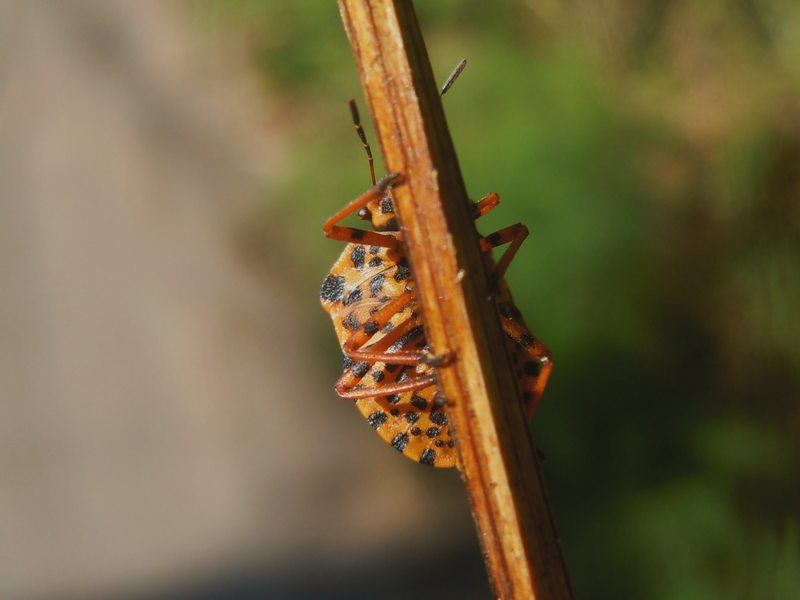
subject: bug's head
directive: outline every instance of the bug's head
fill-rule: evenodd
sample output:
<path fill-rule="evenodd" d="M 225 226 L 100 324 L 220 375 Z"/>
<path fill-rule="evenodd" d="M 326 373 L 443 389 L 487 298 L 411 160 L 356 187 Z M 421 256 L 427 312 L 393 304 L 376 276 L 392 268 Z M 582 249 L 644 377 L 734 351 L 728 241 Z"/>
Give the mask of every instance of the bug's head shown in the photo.
<path fill-rule="evenodd" d="M 393 199 L 390 191 L 387 191 L 380 200 L 370 202 L 358 212 L 359 218 L 371 221 L 373 229 L 377 231 L 398 231 L 399 228 L 394 209 Z"/>

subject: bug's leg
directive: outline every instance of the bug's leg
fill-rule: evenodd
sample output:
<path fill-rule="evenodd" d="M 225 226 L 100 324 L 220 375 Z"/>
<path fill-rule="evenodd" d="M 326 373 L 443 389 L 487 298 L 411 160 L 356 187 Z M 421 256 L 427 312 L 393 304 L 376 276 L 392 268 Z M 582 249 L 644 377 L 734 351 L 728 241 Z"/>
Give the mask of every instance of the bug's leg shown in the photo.
<path fill-rule="evenodd" d="M 504 228 L 481 239 L 481 247 L 483 251 L 489 251 L 493 248 L 510 242 L 511 244 L 496 265 L 494 275 L 497 280 L 501 279 L 504 275 L 514 256 L 529 233 L 525 225 L 519 223 Z"/>
<path fill-rule="evenodd" d="M 432 373 L 409 378 L 402 382 L 393 382 L 366 387 L 360 387 L 348 377 L 352 373 L 347 370 L 335 385 L 335 389 L 338 395 L 344 399 L 357 399 L 369 397 L 383 396 L 411 391 L 427 387 L 436 383 L 436 376 Z"/>
<path fill-rule="evenodd" d="M 364 362 L 384 362 L 392 364 L 416 365 L 422 363 L 428 364 L 432 366 L 440 366 L 450 357 L 446 354 L 439 356 L 433 356 L 424 350 L 402 350 L 407 342 L 422 333 L 421 329 L 414 331 L 418 326 L 415 320 L 410 318 L 389 332 L 374 345 L 363 347 L 375 334 L 386 326 L 394 316 L 403 310 L 413 299 L 413 293 L 405 292 L 387 303 L 346 340 L 342 348 L 344 353 L 353 360 Z"/>
<path fill-rule="evenodd" d="M 377 246 L 393 249 L 398 249 L 400 244 L 394 236 L 388 234 L 336 225 L 343 219 L 365 206 L 370 202 L 381 198 L 389 187 L 401 183 L 402 177 L 398 174 L 392 173 L 385 176 L 371 188 L 355 199 L 329 218 L 323 225 L 323 233 L 329 238 L 347 242 Z"/>
<path fill-rule="evenodd" d="M 510 301 L 499 303 L 498 308 L 502 316 L 502 325 L 505 332 L 517 345 L 523 356 L 523 360 L 520 366 L 523 376 L 521 383 L 523 387 L 523 400 L 525 404 L 527 416 L 531 418 L 540 400 L 553 366 L 551 355 L 547 347 L 532 334 L 525 324 L 519 311 Z M 528 233 L 527 228 L 520 223 L 502 229 L 481 239 L 481 246 L 484 251 L 489 251 L 495 247 L 512 242 L 496 265 L 494 275 L 496 281 L 502 277 Z"/>
<path fill-rule="evenodd" d="M 335 390 L 340 397 L 350 399 L 393 394 L 419 389 L 435 383 L 436 379 L 434 373 L 429 373 L 415 377 L 407 378 L 402 381 L 389 381 L 369 386 L 358 385 L 370 370 L 370 361 L 362 361 L 354 364 L 344 372 L 335 385 Z M 413 319 L 408 319 L 370 347 L 382 350 L 397 344 L 402 346 L 406 341 L 399 339 L 406 336 L 416 337 L 421 331 L 413 333 L 413 329 L 418 327 Z M 403 361 L 397 362 L 398 353 L 381 354 L 375 351 L 374 356 L 380 356 L 373 362 L 384 362 L 383 356 L 387 357 L 391 365 L 397 366 Z M 422 362 L 418 356 L 412 364 L 418 364 Z M 386 368 L 387 372 L 395 370 Z M 367 353 L 370 357 L 374 354 Z"/>
<path fill-rule="evenodd" d="M 552 357 L 548 348 L 531 333 L 524 323 L 516 308 L 509 302 L 499 307 L 503 316 L 502 321 L 503 328 L 506 333 L 518 346 L 518 351 L 522 351 L 522 358 L 520 366 L 522 373 L 523 401 L 525 405 L 527 417 L 530 419 L 533 415 L 544 391 L 553 365 Z"/>
<path fill-rule="evenodd" d="M 484 216 L 500 203 L 500 198 L 497 193 L 491 192 L 485 196 L 479 201 L 473 203 L 473 218 L 477 220 L 480 217 Z"/>

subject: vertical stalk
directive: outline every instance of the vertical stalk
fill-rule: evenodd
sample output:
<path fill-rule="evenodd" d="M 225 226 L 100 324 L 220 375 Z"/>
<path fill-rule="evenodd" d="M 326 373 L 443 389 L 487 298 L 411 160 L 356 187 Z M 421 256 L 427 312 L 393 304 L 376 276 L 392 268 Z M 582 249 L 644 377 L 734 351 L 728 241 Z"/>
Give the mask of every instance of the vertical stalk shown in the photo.
<path fill-rule="evenodd" d="M 435 354 L 450 350 L 456 358 L 448 365 L 436 370 L 440 387 L 449 402 L 448 411 L 456 432 L 460 461 L 492 584 L 498 597 L 506 599 L 567 599 L 572 597 L 567 571 L 546 496 L 543 480 L 522 410 L 513 369 L 504 347 L 504 334 L 490 296 L 486 257 L 481 253 L 463 181 L 418 23 L 410 0 L 338 0 L 343 20 L 355 56 L 387 169 L 404 175 L 405 183 L 395 190 L 395 203 L 425 320 L 426 335 Z"/>

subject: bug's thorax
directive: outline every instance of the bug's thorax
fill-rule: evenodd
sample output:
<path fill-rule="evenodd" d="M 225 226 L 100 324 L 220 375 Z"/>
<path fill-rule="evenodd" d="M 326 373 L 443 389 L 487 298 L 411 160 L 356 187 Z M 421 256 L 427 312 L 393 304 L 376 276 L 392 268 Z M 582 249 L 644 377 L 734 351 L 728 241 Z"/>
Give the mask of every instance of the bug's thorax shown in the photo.
<path fill-rule="evenodd" d="M 370 221 L 373 229 L 380 232 L 399 232 L 399 225 L 394 208 L 394 200 L 390 189 L 379 199 L 370 202 L 363 208 L 358 213 L 359 218 Z"/>

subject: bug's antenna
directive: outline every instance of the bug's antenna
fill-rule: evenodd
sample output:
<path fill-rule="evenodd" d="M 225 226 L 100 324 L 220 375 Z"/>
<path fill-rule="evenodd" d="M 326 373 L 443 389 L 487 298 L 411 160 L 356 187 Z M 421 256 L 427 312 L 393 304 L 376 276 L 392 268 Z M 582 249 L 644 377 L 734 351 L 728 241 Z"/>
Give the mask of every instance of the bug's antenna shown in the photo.
<path fill-rule="evenodd" d="M 464 69 L 467 63 L 467 59 L 462 59 L 455 68 L 449 76 L 441 88 L 440 97 L 443 96 L 447 92 Z"/>
<path fill-rule="evenodd" d="M 349 102 L 350 109 L 354 125 L 357 133 L 364 147 L 368 158 L 371 178 L 373 186 L 376 184 L 376 179 L 373 156 L 363 128 L 361 124 L 358 109 L 355 100 L 351 99 Z"/>

